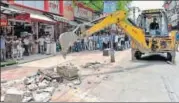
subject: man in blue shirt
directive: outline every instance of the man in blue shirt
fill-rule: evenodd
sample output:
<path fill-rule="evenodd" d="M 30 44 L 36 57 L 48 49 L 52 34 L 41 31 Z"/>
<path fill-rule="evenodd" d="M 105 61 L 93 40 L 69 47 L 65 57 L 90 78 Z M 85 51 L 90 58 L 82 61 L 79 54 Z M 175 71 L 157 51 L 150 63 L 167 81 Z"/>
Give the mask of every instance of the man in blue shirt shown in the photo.
<path fill-rule="evenodd" d="M 179 51 L 179 31 L 177 31 L 176 36 L 176 50 Z"/>
<path fill-rule="evenodd" d="M 2 34 L 0 37 L 0 43 L 1 57 L 1 61 L 6 61 L 6 56 L 5 43 L 5 38 Z"/>

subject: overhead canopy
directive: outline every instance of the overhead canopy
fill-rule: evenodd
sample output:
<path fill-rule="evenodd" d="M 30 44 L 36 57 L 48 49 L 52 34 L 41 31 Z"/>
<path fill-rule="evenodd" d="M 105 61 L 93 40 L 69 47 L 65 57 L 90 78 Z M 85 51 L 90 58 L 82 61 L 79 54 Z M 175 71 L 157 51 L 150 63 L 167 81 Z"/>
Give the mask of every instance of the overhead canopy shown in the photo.
<path fill-rule="evenodd" d="M 25 13 L 25 11 L 22 11 L 11 8 L 9 8 L 1 6 L 1 13 L 8 14 L 8 15 L 19 14 Z"/>
<path fill-rule="evenodd" d="M 30 13 L 30 18 L 33 19 L 40 20 L 44 21 L 51 22 L 55 23 L 55 21 L 48 17 L 44 15 L 38 14 Z"/>
<path fill-rule="evenodd" d="M 53 15 L 53 19 L 57 21 L 68 23 L 71 25 L 75 26 L 79 25 L 75 22 L 73 21 L 71 21 L 63 17 L 59 16 Z"/>

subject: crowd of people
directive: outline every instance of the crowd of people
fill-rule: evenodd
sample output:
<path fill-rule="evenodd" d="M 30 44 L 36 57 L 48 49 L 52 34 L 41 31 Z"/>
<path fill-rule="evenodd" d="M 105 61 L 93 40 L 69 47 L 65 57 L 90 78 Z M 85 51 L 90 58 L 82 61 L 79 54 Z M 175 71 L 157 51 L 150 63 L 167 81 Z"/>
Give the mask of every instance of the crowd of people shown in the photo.
<path fill-rule="evenodd" d="M 46 33 L 42 35 L 39 35 L 38 40 L 36 35 L 26 32 L 23 35 L 19 36 L 11 36 L 3 34 L 1 34 L 0 39 L 1 47 L 0 45 L 1 53 L 1 61 L 5 61 L 9 59 L 18 60 L 24 59 L 23 58 L 24 56 L 28 56 L 34 54 L 40 53 L 41 54 L 46 54 L 48 55 L 53 53 L 52 50 L 52 43 L 55 43 L 57 46 L 57 48 L 59 44 L 60 46 L 59 42 L 56 42 L 52 39 L 51 38 L 49 33 Z M 121 50 L 129 48 L 130 46 L 129 38 L 123 33 L 101 32 L 99 32 L 91 36 L 83 38 L 84 39 L 78 39 L 70 49 L 71 52 L 77 52 L 85 50 L 90 50 L 88 51 L 97 50 L 103 50 L 109 48 L 111 48 L 113 45 L 114 50 Z M 54 50 L 56 53 L 57 49 L 56 46 L 54 46 Z"/>
<path fill-rule="evenodd" d="M 103 50 L 109 48 L 111 48 L 113 45 L 113 49 L 117 51 L 120 50 L 126 49 L 130 47 L 130 41 L 128 36 L 124 35 L 124 33 L 118 33 L 116 34 L 108 32 L 104 32 L 102 33 L 98 33 L 88 37 L 86 37 L 82 39 L 78 39 L 70 49 L 71 52 L 77 52 L 85 50 Z"/>
<path fill-rule="evenodd" d="M 38 53 L 45 54 L 50 54 L 50 43 L 54 40 L 51 40 L 49 34 L 48 34 L 44 36 L 39 37 L 39 39 L 35 38 L 37 37 L 29 33 L 25 33 L 27 34 L 22 36 L 23 37 L 12 36 L 8 36 L 2 35 L 0 36 L 1 50 L 1 61 L 6 61 L 8 59 L 12 59 L 19 60 L 23 59 L 23 56 L 27 56 Z"/>

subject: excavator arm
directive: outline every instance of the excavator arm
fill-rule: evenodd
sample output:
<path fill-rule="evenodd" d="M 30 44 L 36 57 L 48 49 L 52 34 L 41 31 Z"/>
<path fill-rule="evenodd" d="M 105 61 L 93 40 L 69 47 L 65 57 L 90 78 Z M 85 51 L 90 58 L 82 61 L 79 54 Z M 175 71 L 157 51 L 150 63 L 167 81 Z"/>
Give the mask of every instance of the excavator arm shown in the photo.
<path fill-rule="evenodd" d="M 126 16 L 126 12 L 124 11 L 118 11 L 114 13 L 113 13 L 106 17 L 101 21 L 90 28 L 86 31 L 81 34 L 81 35 L 90 36 L 94 33 L 99 31 L 105 28 L 111 26 L 109 25 L 115 24 L 119 27 L 123 29 L 129 37 L 135 41 L 135 43 L 139 46 L 139 50 L 143 52 L 149 52 L 150 50 L 150 49 L 147 45 L 145 41 L 145 34 L 142 29 L 141 29 L 134 25 L 131 25 L 126 22 L 125 23 Z M 68 49 L 79 37 L 73 32 L 68 32 L 60 35 L 59 40 L 61 45 L 62 51 L 63 56 L 65 57 L 67 53 Z"/>

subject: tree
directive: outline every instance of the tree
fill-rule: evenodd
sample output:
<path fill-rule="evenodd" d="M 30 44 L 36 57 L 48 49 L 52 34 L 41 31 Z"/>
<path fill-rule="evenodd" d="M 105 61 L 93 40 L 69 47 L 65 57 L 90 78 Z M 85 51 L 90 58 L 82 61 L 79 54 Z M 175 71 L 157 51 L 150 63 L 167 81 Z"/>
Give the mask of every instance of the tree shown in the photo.
<path fill-rule="evenodd" d="M 103 1 L 105 0 L 95 0 L 97 1 L 91 0 L 82 0 L 79 2 L 82 2 L 87 6 L 95 10 L 96 11 L 98 11 L 102 12 L 103 10 Z M 127 7 L 126 6 L 130 4 L 132 0 L 120 1 L 121 0 L 117 1 L 117 10 L 123 10 L 127 11 Z"/>

